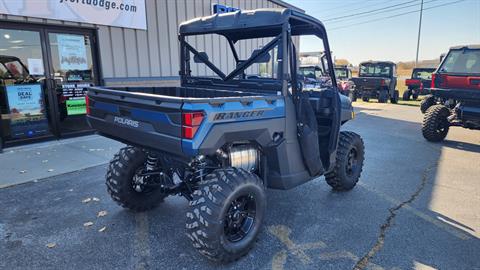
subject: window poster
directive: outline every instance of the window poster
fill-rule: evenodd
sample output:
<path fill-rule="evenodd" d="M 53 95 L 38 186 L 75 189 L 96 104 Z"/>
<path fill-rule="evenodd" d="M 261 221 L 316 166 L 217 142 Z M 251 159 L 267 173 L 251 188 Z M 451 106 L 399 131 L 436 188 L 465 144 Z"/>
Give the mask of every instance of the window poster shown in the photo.
<path fill-rule="evenodd" d="M 38 136 L 48 133 L 48 121 L 45 112 L 42 89 L 40 84 L 28 84 L 24 85 L 10 85 L 6 87 L 10 116 L 10 122 L 11 138 L 22 138 Z"/>
<path fill-rule="evenodd" d="M 86 114 L 86 104 L 85 97 L 81 98 L 75 99 L 70 99 L 66 101 L 67 115 L 79 115 Z"/>
<path fill-rule="evenodd" d="M 29 72 L 30 75 L 44 75 L 44 70 L 43 63 L 42 59 L 30 58 L 28 58 L 27 61 Z"/>
<path fill-rule="evenodd" d="M 65 71 L 70 70 L 88 70 L 87 56 L 87 52 L 85 44 L 85 38 L 81 35 L 76 35 L 60 34 L 57 35 L 58 49 L 60 64 L 60 68 Z"/>

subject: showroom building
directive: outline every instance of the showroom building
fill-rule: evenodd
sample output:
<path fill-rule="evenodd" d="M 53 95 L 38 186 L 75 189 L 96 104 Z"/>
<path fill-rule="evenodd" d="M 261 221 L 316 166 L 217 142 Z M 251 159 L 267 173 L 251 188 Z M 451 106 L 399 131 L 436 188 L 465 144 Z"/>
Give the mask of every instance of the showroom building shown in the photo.
<path fill-rule="evenodd" d="M 155 86 L 176 85 L 179 81 L 179 49 L 177 31 L 180 23 L 192 18 L 232 11 L 236 9 L 247 10 L 261 8 L 296 8 L 280 0 L 66 0 L 20 0 L 16 1 L 0 0 L 0 148 L 47 139 L 75 136 L 91 133 L 85 119 L 85 94 L 87 87 L 96 85 L 117 86 Z M 232 71 L 235 64 L 232 56 L 227 53 L 228 43 L 217 36 L 198 36 L 192 41 L 199 50 L 205 51 L 215 65 Z M 240 58 L 244 59 L 268 40 L 261 39 L 238 44 Z M 193 71 L 203 75 L 213 75 L 204 67 L 193 67 Z"/>

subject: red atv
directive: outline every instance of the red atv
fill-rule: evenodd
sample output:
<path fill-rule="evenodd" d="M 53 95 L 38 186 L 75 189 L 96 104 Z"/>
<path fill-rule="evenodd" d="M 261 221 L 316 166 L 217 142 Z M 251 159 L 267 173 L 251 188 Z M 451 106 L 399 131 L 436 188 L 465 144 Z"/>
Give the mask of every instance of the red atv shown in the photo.
<path fill-rule="evenodd" d="M 459 126 L 471 129 L 480 130 L 480 45 L 471 45 L 469 46 L 460 46 L 451 48 L 432 77 L 431 91 L 434 104 L 428 108 L 424 117 L 422 129 L 422 133 L 425 139 L 434 142 L 442 141 L 446 136 L 450 126 Z"/>
<path fill-rule="evenodd" d="M 429 94 L 430 91 L 428 89 L 431 84 L 432 73 L 437 69 L 434 68 L 414 68 L 412 72 L 411 79 L 406 79 L 405 83 L 408 88 L 403 95 L 403 100 L 410 100 L 411 96 L 415 101 L 419 95 L 424 95 Z"/>
<path fill-rule="evenodd" d="M 335 75 L 337 79 L 337 85 L 340 92 L 342 94 L 349 97 L 352 101 L 356 101 L 355 85 L 351 78 L 352 78 L 352 72 L 350 68 L 346 66 L 342 65 L 338 65 L 334 67 L 334 69 Z"/>

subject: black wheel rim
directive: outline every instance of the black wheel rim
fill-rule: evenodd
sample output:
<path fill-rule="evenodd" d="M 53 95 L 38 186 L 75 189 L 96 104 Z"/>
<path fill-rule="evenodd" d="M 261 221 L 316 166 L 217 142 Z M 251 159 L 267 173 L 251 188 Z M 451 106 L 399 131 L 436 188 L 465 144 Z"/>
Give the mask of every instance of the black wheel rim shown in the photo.
<path fill-rule="evenodd" d="M 358 166 L 358 153 L 355 147 L 352 147 L 347 155 L 346 169 L 346 173 L 348 176 L 352 176 L 356 171 Z"/>
<path fill-rule="evenodd" d="M 231 202 L 226 214 L 225 218 L 224 227 L 224 232 L 226 237 L 228 241 L 233 242 L 237 242 L 243 240 L 253 229 L 255 223 L 256 215 L 256 203 L 253 195 L 250 194 L 241 196 Z"/>
<path fill-rule="evenodd" d="M 448 119 L 446 118 L 444 119 L 442 119 L 438 122 L 437 127 L 437 133 L 442 134 L 446 131 L 449 126 Z"/>

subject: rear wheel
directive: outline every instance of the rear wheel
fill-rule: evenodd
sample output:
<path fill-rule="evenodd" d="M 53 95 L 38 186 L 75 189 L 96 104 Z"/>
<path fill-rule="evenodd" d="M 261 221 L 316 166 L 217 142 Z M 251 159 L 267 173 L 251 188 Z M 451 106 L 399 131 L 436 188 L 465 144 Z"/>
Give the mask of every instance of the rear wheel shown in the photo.
<path fill-rule="evenodd" d="M 399 91 L 397 90 L 395 90 L 393 95 L 390 99 L 391 103 L 393 104 L 397 104 L 399 100 Z"/>
<path fill-rule="evenodd" d="M 198 188 L 193 194 L 190 203 L 190 209 L 187 213 L 186 232 L 196 249 L 211 260 L 225 262 L 233 261 L 243 256 L 252 248 L 263 222 L 266 206 L 266 195 L 262 180 L 256 175 L 241 169 L 228 168 L 217 170 L 206 176 L 204 181 L 200 183 Z"/>
<path fill-rule="evenodd" d="M 388 99 L 388 91 L 386 90 L 381 90 L 379 91 L 379 95 L 378 102 L 381 103 L 387 103 Z"/>
<path fill-rule="evenodd" d="M 419 93 L 420 92 L 417 91 L 413 92 L 412 97 L 413 100 L 417 100 L 419 95 Z"/>
<path fill-rule="evenodd" d="M 432 142 L 437 142 L 442 141 L 446 137 L 449 130 L 450 125 L 448 119 L 450 114 L 450 110 L 446 106 L 442 105 L 434 105 L 429 108 L 425 114 L 425 115 L 422 127 L 422 133 L 425 139 Z"/>
<path fill-rule="evenodd" d="M 435 99 L 432 95 L 428 95 L 421 101 L 420 105 L 420 109 L 422 113 L 424 113 L 432 106 L 436 104 Z"/>
<path fill-rule="evenodd" d="M 354 102 L 357 100 L 357 97 L 354 91 L 349 91 L 349 95 L 348 95 L 351 101 Z"/>
<path fill-rule="evenodd" d="M 121 149 L 114 157 L 111 161 L 106 176 L 107 191 L 116 203 L 125 208 L 138 212 L 148 210 L 156 206 L 163 201 L 166 196 L 159 188 L 148 187 L 144 186 L 145 181 L 144 177 L 140 175 L 145 167 L 145 163 L 147 158 L 147 154 L 139 148 L 129 146 Z"/>
<path fill-rule="evenodd" d="M 363 96 L 362 99 L 362 101 L 367 102 L 369 102 L 369 97 L 367 96 Z"/>
<path fill-rule="evenodd" d="M 364 145 L 363 141 L 359 135 L 353 132 L 348 132 L 342 131 L 340 134 L 335 166 L 333 170 L 325 175 L 326 182 L 335 190 L 340 191 L 351 190 L 358 182 L 363 168 L 364 156 Z"/>

